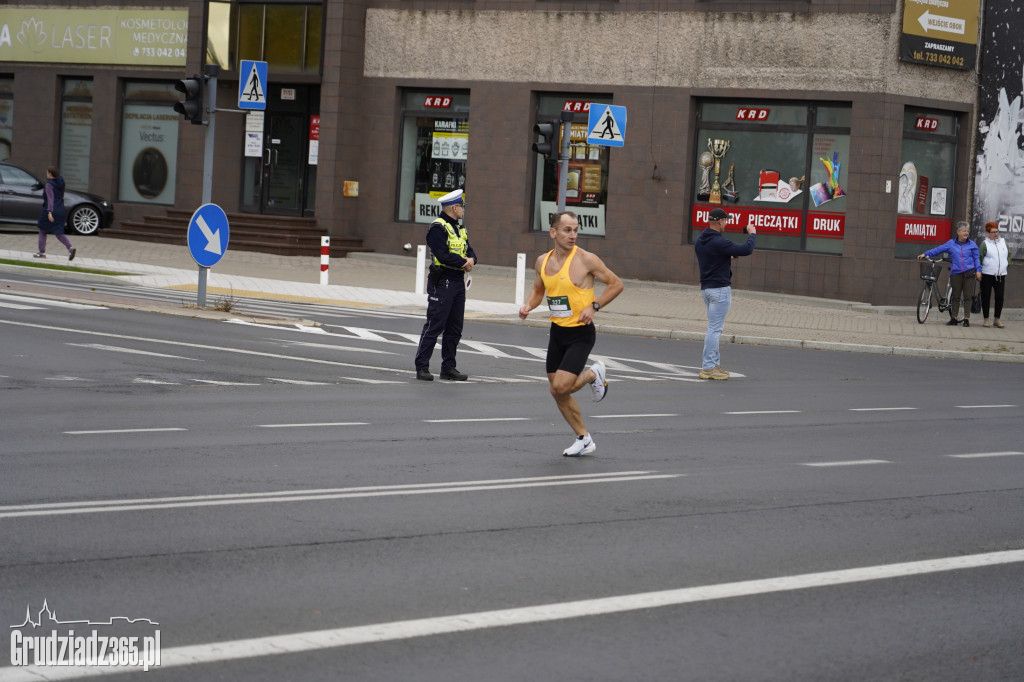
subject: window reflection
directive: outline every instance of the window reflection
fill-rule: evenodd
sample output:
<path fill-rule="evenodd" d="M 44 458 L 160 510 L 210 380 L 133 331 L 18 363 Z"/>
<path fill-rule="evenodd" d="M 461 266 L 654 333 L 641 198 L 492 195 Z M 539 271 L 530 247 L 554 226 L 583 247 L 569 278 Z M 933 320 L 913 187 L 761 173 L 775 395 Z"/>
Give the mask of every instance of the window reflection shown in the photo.
<path fill-rule="evenodd" d="M 307 4 L 278 4 L 212 0 L 209 4 L 207 34 L 207 63 L 218 65 L 227 70 L 235 70 L 242 59 L 272 62 L 275 73 L 319 73 L 322 49 L 323 3 Z"/>

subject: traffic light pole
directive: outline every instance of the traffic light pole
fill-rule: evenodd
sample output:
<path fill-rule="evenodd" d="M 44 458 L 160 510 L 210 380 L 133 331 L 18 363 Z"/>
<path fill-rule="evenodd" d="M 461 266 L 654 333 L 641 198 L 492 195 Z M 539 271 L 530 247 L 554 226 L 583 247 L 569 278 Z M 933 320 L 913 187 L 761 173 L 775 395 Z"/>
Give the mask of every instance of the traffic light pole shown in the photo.
<path fill-rule="evenodd" d="M 216 100 L 217 92 L 217 79 L 220 69 L 218 65 L 205 65 L 205 72 L 206 78 L 204 104 L 207 113 L 204 158 L 202 201 L 204 205 L 212 202 L 213 163 L 214 157 Z M 206 304 L 208 267 L 198 266 L 197 303 L 198 308 L 204 308 Z"/>
<path fill-rule="evenodd" d="M 568 167 L 570 145 L 571 127 L 574 116 L 573 112 L 567 111 L 561 111 L 560 116 L 562 130 L 559 157 L 559 182 L 557 198 L 557 212 L 565 211 L 567 189 Z"/>

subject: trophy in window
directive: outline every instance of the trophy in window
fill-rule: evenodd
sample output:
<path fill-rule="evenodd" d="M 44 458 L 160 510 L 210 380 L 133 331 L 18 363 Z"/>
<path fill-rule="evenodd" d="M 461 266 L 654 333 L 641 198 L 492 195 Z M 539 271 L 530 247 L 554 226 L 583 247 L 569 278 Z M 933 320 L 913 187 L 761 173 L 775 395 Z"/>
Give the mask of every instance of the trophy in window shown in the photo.
<path fill-rule="evenodd" d="M 710 203 L 717 204 L 722 204 L 722 188 L 719 182 L 721 167 L 721 161 L 728 151 L 731 144 L 729 140 L 713 139 L 708 138 L 708 146 L 714 158 L 714 174 L 709 199 Z"/>
<path fill-rule="evenodd" d="M 710 151 L 706 151 L 700 154 L 698 161 L 702 174 L 701 182 L 697 197 L 699 201 L 707 201 L 710 195 L 711 187 L 709 175 L 714 162 L 713 157 Z"/>
<path fill-rule="evenodd" d="M 739 199 L 738 193 L 735 186 L 734 177 L 734 164 L 730 164 L 729 172 L 726 181 L 721 187 L 723 201 L 734 203 L 738 203 Z"/>

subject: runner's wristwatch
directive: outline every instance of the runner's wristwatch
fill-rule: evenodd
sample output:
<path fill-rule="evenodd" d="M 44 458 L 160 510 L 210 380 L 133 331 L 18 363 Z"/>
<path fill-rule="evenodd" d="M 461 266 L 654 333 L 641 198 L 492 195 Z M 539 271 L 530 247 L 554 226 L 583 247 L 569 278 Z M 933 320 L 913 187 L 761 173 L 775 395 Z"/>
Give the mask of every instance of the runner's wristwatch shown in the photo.
<path fill-rule="evenodd" d="M 595 312 L 600 310 L 601 306 L 597 301 L 592 302 L 593 309 L 594 307 Z"/>

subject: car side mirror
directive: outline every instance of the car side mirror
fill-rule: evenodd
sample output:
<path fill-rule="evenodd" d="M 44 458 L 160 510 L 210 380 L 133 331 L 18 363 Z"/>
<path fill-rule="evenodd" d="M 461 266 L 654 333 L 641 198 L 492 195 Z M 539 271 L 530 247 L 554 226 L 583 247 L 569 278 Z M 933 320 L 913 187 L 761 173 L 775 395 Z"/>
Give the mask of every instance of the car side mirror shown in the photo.
<path fill-rule="evenodd" d="M 43 189 L 44 185 L 43 183 L 37 180 L 33 186 L 32 187 L 33 190 L 39 190 Z"/>

